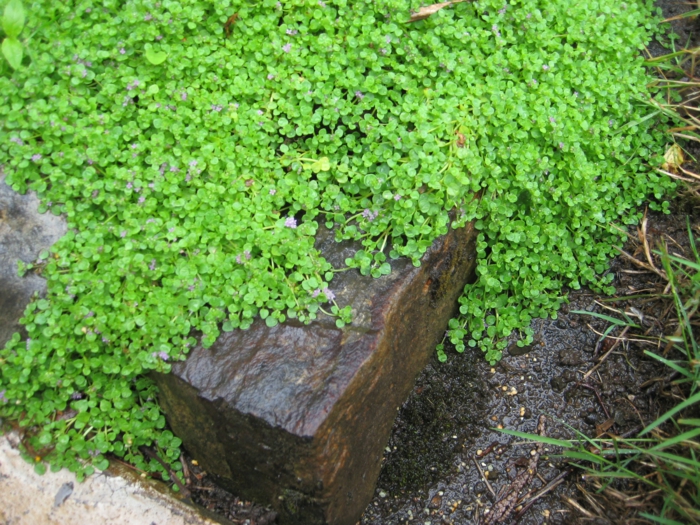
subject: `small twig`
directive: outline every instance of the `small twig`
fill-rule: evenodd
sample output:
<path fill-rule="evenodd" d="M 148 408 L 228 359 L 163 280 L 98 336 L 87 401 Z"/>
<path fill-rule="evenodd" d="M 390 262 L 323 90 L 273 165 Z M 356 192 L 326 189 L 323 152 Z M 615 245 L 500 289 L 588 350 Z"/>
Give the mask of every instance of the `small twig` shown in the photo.
<path fill-rule="evenodd" d="M 515 521 L 519 521 L 522 517 L 537 500 L 549 492 L 550 492 L 559 485 L 564 482 L 565 478 L 574 470 L 569 469 L 562 472 L 554 478 L 545 486 L 538 491 L 524 503 L 524 506 L 517 513 L 514 518 Z"/>
<path fill-rule="evenodd" d="M 589 511 L 584 508 L 577 502 L 571 498 L 563 495 L 562 499 L 567 503 L 583 514 L 587 517 L 592 519 L 597 517 Z"/>
<path fill-rule="evenodd" d="M 187 486 L 191 485 L 191 482 L 189 468 L 183 454 L 181 454 L 180 457 L 180 462 L 183 468 L 183 475 L 186 481 Z"/>
<path fill-rule="evenodd" d="M 536 473 L 540 455 L 544 449 L 544 444 L 539 442 L 531 456 L 526 469 L 518 474 L 513 482 L 505 492 L 504 496 L 493 505 L 490 512 L 484 521 L 484 525 L 494 525 L 503 521 L 509 516 L 516 505 L 520 493 L 525 486 L 529 484 Z M 546 419 L 543 415 L 539 417 L 537 430 L 540 436 L 545 436 L 545 427 Z"/>
<path fill-rule="evenodd" d="M 648 270 L 660 276 L 665 280 L 669 280 L 665 272 L 657 269 L 653 266 L 651 266 L 644 262 L 640 261 L 630 254 L 620 248 L 616 246 L 614 248 L 617 250 L 634 264 L 638 266 Z"/>
<path fill-rule="evenodd" d="M 484 473 L 477 460 L 473 457 L 472 458 L 472 459 L 478 470 L 488 489 L 495 498 L 496 494 Z"/>
<path fill-rule="evenodd" d="M 644 215 L 641 223 L 641 227 L 638 231 L 639 236 L 642 243 L 647 260 L 650 266 L 658 275 L 662 275 L 661 271 L 654 264 L 649 245 L 647 238 L 647 209 L 645 209 Z"/>
<path fill-rule="evenodd" d="M 160 456 L 149 448 L 145 446 L 138 447 L 141 452 L 155 460 L 168 472 L 173 481 L 177 485 L 185 499 L 190 499 L 191 495 L 190 491 L 184 486 L 175 473 L 174 473 Z"/>
<path fill-rule="evenodd" d="M 584 381 L 596 370 L 597 370 L 612 352 L 619 344 L 622 339 L 629 329 L 629 326 L 626 326 L 622 332 L 620 336 L 613 345 L 603 356 L 599 358 L 599 362 L 584 375 L 582 380 Z"/>
<path fill-rule="evenodd" d="M 591 390 L 592 390 L 596 396 L 597 399 L 607 418 L 610 419 L 611 417 L 597 389 L 594 387 L 590 385 L 584 383 L 580 383 L 577 385 Z"/>
<path fill-rule="evenodd" d="M 622 333 L 620 337 L 616 337 L 611 335 L 606 335 L 596 330 L 588 323 L 586 323 L 589 329 L 602 338 L 607 338 L 613 340 L 620 341 L 624 341 L 644 343 L 653 343 L 653 341 L 645 340 L 641 339 L 627 338 L 622 337 Z"/>

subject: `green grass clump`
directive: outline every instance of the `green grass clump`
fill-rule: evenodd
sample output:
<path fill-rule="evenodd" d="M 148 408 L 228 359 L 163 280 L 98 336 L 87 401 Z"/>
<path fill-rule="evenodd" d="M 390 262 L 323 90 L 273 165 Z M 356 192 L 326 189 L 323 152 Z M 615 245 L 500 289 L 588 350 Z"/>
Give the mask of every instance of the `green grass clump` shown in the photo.
<path fill-rule="evenodd" d="M 66 216 L 70 233 L 23 270 L 39 271 L 48 281 L 48 296 L 30 303 L 22 320 L 29 338 L 14 337 L 0 353 L 0 414 L 31 429 L 29 442 L 55 466 L 85 472 L 84 459 L 102 469 L 107 452 L 122 456 L 144 470 L 160 470 L 158 463 L 144 459 L 137 447 L 154 442 L 169 461 L 178 458 L 180 440 L 162 431 L 165 421 L 156 404 L 153 384 L 143 375 L 152 370 L 166 371 L 198 341 L 211 346 L 221 331 L 248 327 L 258 315 L 271 325 L 293 318 L 310 322 L 328 301 L 339 327 L 350 321 L 349 307 L 334 303 L 331 266 L 313 246 L 319 223 L 336 228 L 338 239 L 360 239 L 364 246 L 346 264 L 376 277 L 390 272 L 389 259 L 409 256 L 415 265 L 437 236 L 474 220 L 478 229 L 478 281 L 464 290 L 460 318 L 451 321 L 449 334 L 458 349 L 479 344 L 491 362 L 500 358 L 504 337 L 518 329 L 529 342 L 528 324 L 533 316 L 553 315 L 563 299 L 563 287 L 607 283 L 612 276 L 600 278 L 619 236 L 611 224 L 637 221 L 637 207 L 649 197 L 661 198 L 669 184 L 646 167 L 664 142 L 648 113 L 647 75 L 639 53 L 654 26 L 650 1 L 524 1 L 484 0 L 454 4 L 417 23 L 405 23 L 420 4 L 403 0 L 309 0 L 244 2 L 239 0 L 117 0 L 60 2 L 26 0 L 26 25 L 19 37 L 23 52 L 0 64 L 0 160 L 15 191 L 35 190 L 42 198 L 42 209 Z"/>
<path fill-rule="evenodd" d="M 668 287 L 674 302 L 678 321 L 676 333 L 663 338 L 668 350 L 674 349 L 670 359 L 654 352 L 644 351 L 646 355 L 666 365 L 679 374 L 673 383 L 681 388 L 684 398 L 664 414 L 648 425 L 634 438 L 590 438 L 576 430 L 577 440 L 559 440 L 508 430 L 502 432 L 563 447 L 563 455 L 585 472 L 588 479 L 597 479 L 600 493 L 611 487 L 624 500 L 627 494 L 635 497 L 630 499 L 639 510 L 639 515 L 652 522 L 669 525 L 700 524 L 700 417 L 700 347 L 697 336 L 697 313 L 700 306 L 700 257 L 689 224 L 688 231 L 694 260 L 689 260 L 668 254 L 664 246 L 660 255 L 668 281 Z M 627 320 L 614 319 L 617 326 L 628 324 L 639 329 Z"/>

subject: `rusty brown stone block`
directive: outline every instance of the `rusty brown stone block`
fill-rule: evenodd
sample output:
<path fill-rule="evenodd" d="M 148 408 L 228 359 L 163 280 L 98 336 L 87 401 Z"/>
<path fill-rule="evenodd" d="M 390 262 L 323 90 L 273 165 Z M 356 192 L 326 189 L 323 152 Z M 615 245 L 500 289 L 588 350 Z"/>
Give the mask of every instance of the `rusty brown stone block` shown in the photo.
<path fill-rule="evenodd" d="M 281 524 L 313 525 L 317 524 L 354 525 L 372 496 L 381 465 L 382 451 L 388 440 L 396 412 L 409 393 L 417 374 L 426 364 L 456 308 L 459 295 L 474 272 L 476 231 L 469 225 L 437 239 L 417 269 L 407 260 L 392 261 L 392 274 L 376 279 L 351 271 L 338 274 L 331 284 L 339 305 L 353 305 L 353 324 L 339 330 L 332 319 L 325 316 L 308 325 L 292 322 L 270 328 L 258 319 L 249 330 L 223 334 L 209 350 L 197 346 L 184 362 L 174 364 L 171 375 L 155 375 L 161 390 L 161 401 L 173 430 L 204 469 L 236 494 L 277 508 Z M 334 242 L 331 233 L 321 227 L 317 244 L 326 258 L 337 267 L 358 248 L 355 244 Z"/>

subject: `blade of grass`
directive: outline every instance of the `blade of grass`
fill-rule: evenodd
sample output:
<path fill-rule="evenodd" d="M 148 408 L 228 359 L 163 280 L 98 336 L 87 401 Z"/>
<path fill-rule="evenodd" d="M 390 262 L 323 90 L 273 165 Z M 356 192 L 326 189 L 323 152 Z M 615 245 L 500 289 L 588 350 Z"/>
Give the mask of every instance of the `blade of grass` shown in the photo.
<path fill-rule="evenodd" d="M 574 445 L 571 441 L 552 438 L 535 434 L 526 433 L 518 431 L 506 429 L 498 429 L 495 428 L 491 429 L 502 433 L 542 443 L 569 448 L 573 447 Z"/>
<path fill-rule="evenodd" d="M 698 392 L 661 416 L 640 432 L 639 436 L 641 436 L 656 428 L 674 415 L 688 407 L 700 401 L 700 392 Z"/>
<path fill-rule="evenodd" d="M 700 435 L 700 428 L 691 430 L 678 435 L 668 439 L 666 439 L 651 448 L 650 450 L 661 450 L 675 445 L 682 442 L 690 441 L 694 437 Z M 700 443 L 694 443 L 695 446 L 700 446 Z"/>
<path fill-rule="evenodd" d="M 592 312 L 577 310 L 572 310 L 571 313 L 579 314 L 583 315 L 587 315 L 599 318 L 620 326 L 630 326 L 634 328 L 639 328 L 639 326 L 631 322 L 631 320 L 625 321 L 603 314 Z"/>
<path fill-rule="evenodd" d="M 679 365 L 675 362 L 664 358 L 652 352 L 645 350 L 644 353 L 648 356 L 659 361 L 675 371 L 687 377 L 692 378 L 692 374 L 685 368 Z"/>

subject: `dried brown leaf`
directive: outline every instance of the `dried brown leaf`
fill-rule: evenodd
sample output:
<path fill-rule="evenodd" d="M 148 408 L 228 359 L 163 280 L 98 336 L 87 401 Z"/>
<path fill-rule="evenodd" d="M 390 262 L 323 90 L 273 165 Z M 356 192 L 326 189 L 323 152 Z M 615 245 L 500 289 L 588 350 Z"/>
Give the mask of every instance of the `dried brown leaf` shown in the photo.
<path fill-rule="evenodd" d="M 435 13 L 443 8 L 453 4 L 459 3 L 468 0 L 454 0 L 452 1 L 444 2 L 422 7 L 416 12 L 412 14 L 408 22 L 410 23 L 426 19 L 431 15 Z"/>
<path fill-rule="evenodd" d="M 684 157 L 682 149 L 677 144 L 673 144 L 673 145 L 669 147 L 664 156 L 665 161 L 661 168 L 672 173 L 677 173 L 677 171 L 684 162 Z"/>
<path fill-rule="evenodd" d="M 600 436 L 609 430 L 615 423 L 615 422 L 614 418 L 610 418 L 601 424 L 596 425 L 596 436 L 598 437 Z"/>

